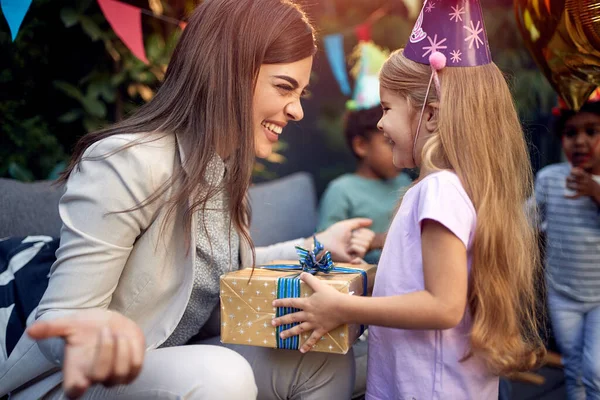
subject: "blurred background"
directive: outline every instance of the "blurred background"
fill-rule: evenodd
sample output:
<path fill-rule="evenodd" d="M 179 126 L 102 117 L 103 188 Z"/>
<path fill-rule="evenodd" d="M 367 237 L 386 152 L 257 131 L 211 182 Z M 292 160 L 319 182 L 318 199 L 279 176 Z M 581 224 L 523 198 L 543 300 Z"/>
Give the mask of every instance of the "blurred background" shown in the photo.
<path fill-rule="evenodd" d="M 54 179 L 63 168 L 77 139 L 88 132 L 122 119 L 153 96 L 163 78 L 170 55 L 185 24 L 186 17 L 202 1 L 196 0 L 126 0 L 120 4 L 130 5 L 141 14 L 141 35 L 148 63 L 141 62 L 118 36 L 95 0 L 34 0 L 27 12 L 14 42 L 8 23 L 0 17 L 0 172 L 0 176 L 26 181 Z M 320 49 L 315 61 L 311 83 L 312 97 L 304 101 L 305 119 L 285 130 L 281 147 L 268 161 L 256 163 L 255 182 L 278 178 L 297 171 L 308 171 L 314 176 L 318 194 L 322 193 L 327 183 L 340 174 L 354 170 L 354 158 L 346 147 L 342 131 L 342 118 L 349 96 L 342 93 L 323 46 L 323 39 L 330 35 L 341 36 L 344 55 L 349 55 L 361 36 L 367 35 L 376 45 L 392 50 L 404 46 L 422 2 L 418 0 L 310 0 L 301 2 L 319 31 Z M 556 96 L 538 69 L 524 45 L 516 25 L 512 0 L 486 0 L 483 5 L 486 26 L 493 58 L 509 79 L 519 113 L 529 139 L 532 163 L 535 170 L 560 159 L 560 146 L 550 133 L 551 109 L 556 103 Z M 130 27 L 129 35 L 140 34 Z M 349 86 L 353 87 L 352 77 L 348 74 Z"/>

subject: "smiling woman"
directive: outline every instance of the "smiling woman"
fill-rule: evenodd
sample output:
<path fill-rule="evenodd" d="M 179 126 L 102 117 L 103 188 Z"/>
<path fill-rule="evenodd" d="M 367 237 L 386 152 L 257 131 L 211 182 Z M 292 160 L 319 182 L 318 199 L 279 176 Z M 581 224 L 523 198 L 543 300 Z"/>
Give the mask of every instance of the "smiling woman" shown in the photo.
<path fill-rule="evenodd" d="M 304 115 L 300 100 L 304 95 L 309 81 L 312 64 L 312 56 L 296 62 L 283 64 L 264 64 L 260 69 L 254 95 L 254 121 L 260 121 L 255 136 L 255 150 L 258 157 L 265 158 L 271 154 L 273 144 L 277 142 L 285 127 L 289 121 L 300 121 Z"/>
<path fill-rule="evenodd" d="M 206 0 L 191 17 L 170 62 L 163 85 L 154 98 L 129 119 L 101 131 L 84 136 L 75 150 L 72 162 L 62 178 L 67 188 L 58 208 L 64 225 L 47 289 L 39 305 L 35 324 L 22 336 L 7 361 L 0 366 L 0 396 L 9 391 L 15 399 L 77 397 L 83 395 L 100 398 L 155 398 L 222 399 L 287 398 L 317 399 L 350 398 L 353 385 L 353 355 L 308 354 L 245 346 L 214 346 L 219 343 L 219 276 L 229 271 L 273 260 L 295 257 L 295 245 L 304 245 L 304 238 L 254 250 L 249 233 L 247 194 L 255 156 L 268 157 L 287 123 L 304 118 L 300 100 L 307 87 L 316 48 L 314 31 L 301 9 L 289 0 Z M 352 232 L 371 223 L 362 219 L 339 222 L 318 236 L 339 262 L 364 256 L 365 248 L 352 248 Z M 63 377 L 55 364 L 62 366 Z"/>

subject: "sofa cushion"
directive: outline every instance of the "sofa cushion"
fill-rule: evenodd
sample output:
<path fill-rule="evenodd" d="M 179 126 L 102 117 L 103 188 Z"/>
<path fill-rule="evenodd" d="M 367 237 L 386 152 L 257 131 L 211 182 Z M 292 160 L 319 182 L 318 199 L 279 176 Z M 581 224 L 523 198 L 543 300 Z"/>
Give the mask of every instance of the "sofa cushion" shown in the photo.
<path fill-rule="evenodd" d="M 283 241 L 311 235 L 315 232 L 317 216 L 315 188 L 310 174 L 301 172 L 273 181 L 253 185 L 250 189 L 250 198 L 253 214 L 251 232 L 257 246 L 268 245 Z M 0 237 L 36 235 L 45 235 L 55 237 L 60 235 L 61 222 L 58 212 L 58 203 L 63 191 L 63 187 L 54 186 L 51 181 L 40 181 L 32 183 L 26 183 L 0 177 Z"/>
<path fill-rule="evenodd" d="M 10 179 L 0 178 L 0 238 L 11 236 L 43 235 L 56 237 L 60 235 L 61 222 L 58 211 L 58 203 L 63 191 L 62 187 L 53 186 L 51 181 L 42 181 L 31 183 L 25 183 Z"/>
<path fill-rule="evenodd" d="M 59 244 L 59 239 L 46 236 L 30 236 L 9 238 L 0 240 L 0 355 L 0 359 L 4 361 L 8 358 L 23 334 L 29 321 L 33 319 L 40 300 L 47 287 L 49 274 L 52 265 L 55 260 L 55 253 Z"/>
<path fill-rule="evenodd" d="M 252 210 L 251 235 L 256 246 L 265 246 L 302 237 L 307 237 L 315 233 L 317 221 L 316 194 L 312 176 L 304 171 L 268 182 L 253 185 L 249 192 Z"/>

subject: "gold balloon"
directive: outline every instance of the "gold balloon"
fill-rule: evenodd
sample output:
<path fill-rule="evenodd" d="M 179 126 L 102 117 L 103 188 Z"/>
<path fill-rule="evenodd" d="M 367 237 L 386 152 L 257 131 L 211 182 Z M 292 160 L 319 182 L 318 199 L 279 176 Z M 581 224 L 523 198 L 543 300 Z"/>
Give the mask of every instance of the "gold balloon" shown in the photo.
<path fill-rule="evenodd" d="M 514 6 L 519 29 L 528 48 L 539 67 L 556 91 L 571 109 L 579 110 L 591 94 L 600 84 L 600 0 L 514 0 Z"/>

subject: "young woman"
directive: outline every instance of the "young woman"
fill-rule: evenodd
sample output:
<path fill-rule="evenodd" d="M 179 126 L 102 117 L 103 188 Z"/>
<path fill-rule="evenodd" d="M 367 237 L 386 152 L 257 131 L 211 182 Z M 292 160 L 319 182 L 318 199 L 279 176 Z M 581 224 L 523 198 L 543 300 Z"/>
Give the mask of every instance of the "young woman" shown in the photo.
<path fill-rule="evenodd" d="M 250 214 L 246 197 L 255 156 L 267 157 L 288 123 L 302 119 L 301 98 L 307 86 L 316 49 L 314 31 L 301 9 L 288 0 L 214 0 L 205 2 L 193 13 L 174 53 L 163 84 L 153 100 L 124 122 L 82 138 L 64 177 L 66 191 L 59 205 L 63 225 L 60 245 L 47 290 L 38 308 L 37 321 L 28 332 L 38 343 L 24 336 L 8 361 L 0 371 L 0 392 L 11 391 L 14 398 L 44 398 L 77 397 L 130 399 L 168 398 L 219 399 L 287 398 L 318 399 L 350 398 L 353 384 L 353 355 L 302 354 L 255 347 L 227 347 L 206 345 L 218 341 L 219 276 L 229 271 L 278 258 L 295 258 L 294 245 L 303 243 L 303 239 L 254 250 L 248 229 Z M 348 261 L 368 248 L 369 234 L 352 239 L 352 232 L 371 223 L 361 219 L 339 223 L 318 236 L 339 260 Z"/>

